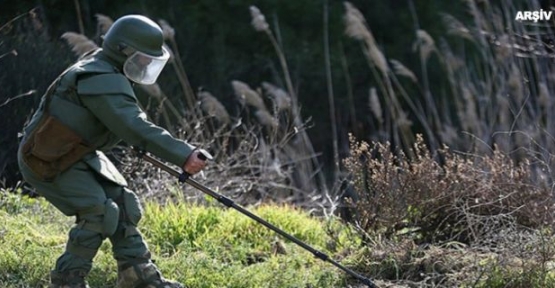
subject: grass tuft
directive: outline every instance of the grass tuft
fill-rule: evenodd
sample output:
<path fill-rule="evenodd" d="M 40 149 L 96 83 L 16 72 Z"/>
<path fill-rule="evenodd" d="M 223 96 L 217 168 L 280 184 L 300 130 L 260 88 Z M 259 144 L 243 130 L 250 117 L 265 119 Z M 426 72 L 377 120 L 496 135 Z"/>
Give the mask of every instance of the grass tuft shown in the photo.
<path fill-rule="evenodd" d="M 280 239 L 271 231 L 236 211 L 218 207 L 207 207 L 191 204 L 146 202 L 144 218 L 140 224 L 141 230 L 153 253 L 153 257 L 165 277 L 181 281 L 190 287 L 343 287 L 345 282 L 342 272 L 330 264 L 316 259 L 313 255 L 294 244 Z M 2 193 L 0 197 L 0 222 L 5 223 L 0 230 L 0 244 L 3 252 L 0 257 L 0 287 L 40 287 L 48 284 L 48 276 L 57 258 L 64 250 L 67 232 L 73 224 L 73 219 L 64 216 L 42 199 L 33 199 L 13 193 Z M 266 205 L 251 210 L 256 214 L 310 245 L 326 253 L 334 253 L 326 248 L 331 240 L 329 229 L 333 230 L 336 236 L 345 240 L 347 230 L 334 220 L 324 221 L 311 217 L 307 213 L 289 206 Z M 91 287 L 115 287 L 116 276 L 116 265 L 111 255 L 111 244 L 106 240 L 95 258 L 93 269 L 88 278 Z M 346 245 L 356 245 L 355 241 L 342 241 Z M 342 245 L 338 251 L 347 247 Z"/>

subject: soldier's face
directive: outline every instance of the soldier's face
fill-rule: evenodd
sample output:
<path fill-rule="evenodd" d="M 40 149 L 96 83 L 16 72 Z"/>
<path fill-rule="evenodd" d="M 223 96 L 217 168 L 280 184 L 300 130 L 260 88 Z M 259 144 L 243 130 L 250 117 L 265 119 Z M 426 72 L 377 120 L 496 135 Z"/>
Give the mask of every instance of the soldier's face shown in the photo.
<path fill-rule="evenodd" d="M 140 65 L 142 66 L 146 66 L 152 62 L 152 58 L 139 54 L 137 56 L 137 60 Z"/>

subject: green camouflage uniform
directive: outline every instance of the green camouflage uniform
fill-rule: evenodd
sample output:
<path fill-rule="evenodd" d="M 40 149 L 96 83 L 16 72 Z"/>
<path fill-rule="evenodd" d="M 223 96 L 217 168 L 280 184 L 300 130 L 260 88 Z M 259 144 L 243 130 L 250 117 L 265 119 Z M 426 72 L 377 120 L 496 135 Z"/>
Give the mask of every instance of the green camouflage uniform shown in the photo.
<path fill-rule="evenodd" d="M 133 270 L 141 277 L 161 278 L 155 267 L 150 260 L 150 253 L 137 228 L 142 213 L 142 209 L 135 194 L 127 188 L 126 181 L 103 152 L 112 148 L 121 140 L 147 151 L 166 161 L 181 167 L 195 147 L 173 137 L 165 130 L 148 121 L 146 116 L 139 106 L 130 81 L 120 72 L 122 63 L 114 60 L 100 49 L 70 67 L 58 78 L 54 88 L 48 112 L 68 126 L 96 149 L 66 170 L 61 173 L 51 182 L 44 181 L 34 173 L 23 160 L 21 149 L 18 153 L 19 166 L 24 179 L 34 187 L 37 192 L 67 216 L 76 216 L 76 224 L 69 232 L 69 238 L 65 251 L 58 259 L 52 275 L 52 282 L 66 283 L 70 286 L 52 286 L 53 287 L 86 287 L 70 285 L 76 279 L 82 278 L 92 269 L 92 260 L 104 239 L 108 238 L 111 242 L 114 257 L 117 261 L 120 272 L 140 264 L 146 271 Z M 24 139 L 37 126 L 47 103 L 44 96 L 39 108 L 24 130 Z M 136 287 L 120 279 L 119 287 Z M 148 287 L 181 287 L 179 286 L 144 286 Z"/>

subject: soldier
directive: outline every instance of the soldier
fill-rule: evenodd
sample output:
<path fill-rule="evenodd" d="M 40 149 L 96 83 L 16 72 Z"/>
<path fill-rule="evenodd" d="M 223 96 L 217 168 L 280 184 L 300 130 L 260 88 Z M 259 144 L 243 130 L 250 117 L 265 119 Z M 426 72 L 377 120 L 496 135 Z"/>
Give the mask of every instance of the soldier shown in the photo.
<path fill-rule="evenodd" d="M 137 228 L 143 210 L 136 194 L 127 188 L 126 181 L 102 151 L 108 150 L 122 140 L 183 168 L 186 173 L 196 174 L 207 164 L 197 156 L 202 152 L 190 144 L 172 137 L 166 130 L 151 123 L 139 106 L 130 81 L 141 84 L 153 84 L 169 58 L 169 53 L 163 46 L 163 33 L 158 25 L 144 16 L 130 15 L 118 19 L 107 32 L 101 48 L 89 53 L 61 74 L 50 86 L 42 98 L 38 109 L 23 132 L 24 136 L 18 151 L 18 162 L 24 179 L 36 189 L 38 193 L 66 215 L 76 217 L 76 224 L 69 232 L 69 237 L 64 253 L 57 259 L 55 268 L 51 273 L 51 288 L 65 288 L 88 287 L 85 278 L 92 268 L 92 260 L 106 237 L 112 242 L 113 255 L 118 265 L 117 287 L 123 288 L 146 287 L 183 287 L 183 285 L 163 278 L 153 262 L 147 246 Z"/>

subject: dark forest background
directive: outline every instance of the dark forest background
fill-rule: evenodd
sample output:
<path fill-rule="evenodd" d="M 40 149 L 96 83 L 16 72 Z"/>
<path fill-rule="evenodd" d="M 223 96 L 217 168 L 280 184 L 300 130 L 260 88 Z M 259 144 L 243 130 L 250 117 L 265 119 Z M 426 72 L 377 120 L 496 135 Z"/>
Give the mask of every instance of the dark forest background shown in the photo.
<path fill-rule="evenodd" d="M 192 88 L 196 91 L 208 90 L 233 113 L 238 113 L 239 106 L 234 96 L 230 81 L 238 79 L 254 87 L 265 81 L 286 87 L 280 65 L 270 41 L 252 28 L 249 6 L 254 5 L 262 11 L 281 45 L 288 63 L 293 85 L 298 97 L 302 118 L 308 121 L 308 133 L 326 173 L 333 173 L 334 155 L 328 84 L 326 77 L 324 35 L 324 8 L 326 4 L 329 15 L 329 51 L 339 158 L 345 158 L 349 152 L 348 132 L 362 140 L 381 139 L 369 106 L 369 88 L 378 85 L 372 74 L 360 43 L 345 35 L 344 1 L 323 0 L 272 1 L 268 0 L 124 1 L 57 0 L 19 1 L 1 0 L 0 5 L 0 56 L 0 105 L 0 173 L 9 186 L 19 180 L 15 159 L 18 133 L 49 84 L 62 70 L 77 59 L 69 46 L 60 36 L 67 31 L 82 33 L 99 44 L 96 14 L 102 14 L 115 19 L 125 14 L 140 13 L 157 21 L 164 18 L 175 30 L 177 46 Z M 471 59 L 472 47 L 462 40 L 448 35 L 445 23 L 441 18 L 444 13 L 451 15 L 463 22 L 473 18 L 465 2 L 436 0 L 424 1 L 405 0 L 383 1 L 352 0 L 352 4 L 362 12 L 377 44 L 386 57 L 396 59 L 412 70 L 418 79 L 422 76 L 421 60 L 414 48 L 416 29 L 425 30 L 432 38 L 446 40 L 454 51 L 462 51 Z M 452 98 L 448 82 L 437 58 L 430 57 L 426 70 L 431 95 L 438 98 Z M 183 91 L 167 67 L 159 79 L 160 86 L 171 101 L 182 101 Z M 413 113 L 408 116 L 414 124 L 411 128 L 416 134 L 423 131 Z M 422 97 L 416 85 L 405 85 L 407 94 Z M 489 1 L 491 5 L 508 3 L 518 5 L 519 1 Z M 551 3 L 543 1 L 541 5 L 547 10 Z M 479 7 L 487 7 L 483 1 L 476 1 Z"/>

